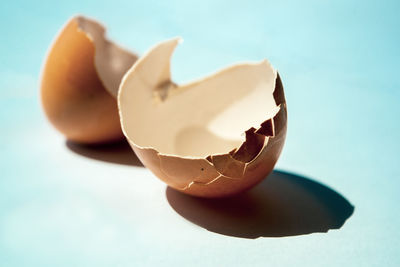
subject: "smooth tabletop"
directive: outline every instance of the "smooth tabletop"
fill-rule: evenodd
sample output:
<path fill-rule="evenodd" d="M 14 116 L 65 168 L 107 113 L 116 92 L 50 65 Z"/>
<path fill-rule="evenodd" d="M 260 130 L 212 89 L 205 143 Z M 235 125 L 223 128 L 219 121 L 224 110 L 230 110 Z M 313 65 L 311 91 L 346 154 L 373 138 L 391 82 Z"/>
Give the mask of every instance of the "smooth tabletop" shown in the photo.
<path fill-rule="evenodd" d="M 0 234 L 0 266 L 400 266 L 399 156 L 400 146 L 400 80 L 399 70 L 400 25 L 398 1 L 190 1 L 1 1 L 0 6 Z M 184 82 L 204 76 L 233 63 L 268 59 L 281 75 L 286 94 L 289 118 L 286 144 L 275 170 L 263 183 L 244 195 L 222 200 L 205 200 L 188 197 L 169 188 L 144 167 L 125 143 L 94 147 L 80 146 L 67 141 L 49 124 L 42 110 L 39 97 L 40 72 L 46 52 L 56 34 L 68 19 L 77 13 L 96 18 L 107 26 L 109 38 L 141 54 L 156 43 L 180 35 L 184 40 L 174 54 L 172 71 L 175 82 Z"/>

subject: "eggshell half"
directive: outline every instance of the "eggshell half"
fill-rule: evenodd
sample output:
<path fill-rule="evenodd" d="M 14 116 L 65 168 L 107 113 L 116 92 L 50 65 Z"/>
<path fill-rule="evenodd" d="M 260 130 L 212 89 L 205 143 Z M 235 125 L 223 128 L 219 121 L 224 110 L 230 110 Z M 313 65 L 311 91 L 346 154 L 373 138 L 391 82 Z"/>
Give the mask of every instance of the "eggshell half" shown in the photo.
<path fill-rule="evenodd" d="M 180 39 L 171 39 L 156 45 L 134 64 L 124 77 L 120 86 L 118 100 L 122 129 L 131 146 L 145 166 L 170 186 L 187 194 L 203 197 L 222 197 L 239 193 L 252 187 L 268 176 L 278 159 L 285 141 L 287 126 L 287 111 L 282 83 L 278 74 L 266 60 L 260 62 L 239 64 L 229 67 L 202 79 L 183 85 L 177 85 L 170 79 L 170 61 L 172 54 Z"/>
<path fill-rule="evenodd" d="M 69 20 L 56 38 L 47 55 L 42 73 L 41 86 L 41 98 L 44 110 L 51 123 L 70 140 L 83 143 L 97 143 L 113 141 L 123 137 L 120 125 L 116 98 L 121 78 L 137 59 L 136 55 L 118 46 L 106 39 L 104 35 L 105 31 L 104 27 L 95 21 L 81 16 L 76 16 Z"/>

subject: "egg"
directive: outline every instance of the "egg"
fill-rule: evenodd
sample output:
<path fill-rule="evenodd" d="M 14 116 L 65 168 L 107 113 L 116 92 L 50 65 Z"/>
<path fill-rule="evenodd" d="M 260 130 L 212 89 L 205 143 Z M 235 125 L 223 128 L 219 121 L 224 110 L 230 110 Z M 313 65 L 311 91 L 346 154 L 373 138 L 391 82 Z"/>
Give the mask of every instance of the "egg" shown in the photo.
<path fill-rule="evenodd" d="M 43 108 L 50 122 L 63 134 L 70 140 L 80 143 L 100 143 L 109 142 L 123 138 L 119 118 L 116 98 L 121 78 L 137 59 L 137 55 L 118 46 L 105 38 L 105 28 L 94 20 L 81 16 L 75 16 L 69 20 L 59 33 L 49 50 L 43 66 L 41 78 L 41 99 Z"/>
<path fill-rule="evenodd" d="M 186 84 L 178 85 L 171 80 L 170 67 L 171 55 L 181 39 L 175 38 L 157 44 L 135 63 L 125 75 L 119 88 L 118 103 L 122 128 L 124 133 L 132 148 L 144 165 L 169 186 L 186 194 L 202 197 L 223 197 L 239 193 L 254 186 L 265 178 L 271 172 L 281 153 L 285 140 L 287 128 L 287 108 L 282 83 L 277 71 L 265 60 L 259 62 L 238 64 L 228 67 L 209 76 Z"/>

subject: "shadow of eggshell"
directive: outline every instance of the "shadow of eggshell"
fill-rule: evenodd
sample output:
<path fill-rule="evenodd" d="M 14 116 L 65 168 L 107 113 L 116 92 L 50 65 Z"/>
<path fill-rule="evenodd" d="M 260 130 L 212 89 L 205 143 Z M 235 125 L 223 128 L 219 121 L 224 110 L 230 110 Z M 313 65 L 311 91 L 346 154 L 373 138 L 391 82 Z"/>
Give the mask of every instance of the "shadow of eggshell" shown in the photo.
<path fill-rule="evenodd" d="M 274 170 L 267 179 L 254 188 L 242 194 L 222 199 L 208 199 L 189 196 L 168 187 L 166 191 L 166 196 L 169 203 L 176 212 L 189 221 L 212 232 L 229 236 L 244 238 L 275 237 L 294 236 L 315 233 L 325 233 L 332 229 L 340 229 L 354 212 L 355 208 L 345 197 L 332 188 L 313 179 L 292 173 Z"/>
<path fill-rule="evenodd" d="M 80 144 L 67 140 L 65 143 L 66 147 L 71 151 L 81 156 L 95 160 L 111 163 L 140 167 L 144 167 L 141 162 L 132 150 L 126 139 L 115 143 L 97 144 Z"/>
<path fill-rule="evenodd" d="M 158 177 L 172 187 L 184 193 L 202 197 L 223 197 L 239 193 L 252 187 L 264 179 L 272 170 L 279 157 L 286 137 L 287 113 L 282 83 L 276 70 L 265 60 L 259 62 L 239 64 L 228 67 L 209 76 L 187 84 L 178 85 L 170 79 L 170 61 L 174 50 L 180 40 L 176 38 L 162 42 L 153 47 L 142 57 L 135 64 L 124 77 L 119 90 L 118 101 L 123 132 L 133 149 L 145 165 Z"/>
<path fill-rule="evenodd" d="M 136 55 L 118 46 L 105 38 L 105 30 L 103 26 L 94 20 L 79 16 L 70 19 L 62 29 L 50 48 L 44 64 L 41 80 L 41 99 L 44 110 L 51 123 L 70 140 L 81 143 L 102 143 L 117 140 L 123 137 L 120 125 L 116 98 L 121 78 L 137 59 Z"/>

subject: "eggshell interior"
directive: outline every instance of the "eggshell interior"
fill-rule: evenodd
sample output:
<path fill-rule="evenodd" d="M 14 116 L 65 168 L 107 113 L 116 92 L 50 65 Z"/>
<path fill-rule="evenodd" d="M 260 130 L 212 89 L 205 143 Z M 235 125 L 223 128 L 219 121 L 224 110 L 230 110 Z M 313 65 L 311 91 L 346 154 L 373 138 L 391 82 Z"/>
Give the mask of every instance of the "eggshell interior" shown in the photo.
<path fill-rule="evenodd" d="M 76 18 L 79 30 L 84 32 L 93 43 L 95 48 L 95 54 L 94 61 L 96 72 L 97 72 L 102 83 L 109 93 L 113 95 L 116 99 L 118 93 L 118 89 L 122 78 L 126 71 L 131 67 L 138 57 L 137 55 L 123 48 L 112 42 L 105 37 L 105 29 L 102 25 L 95 21 L 78 15 Z"/>

